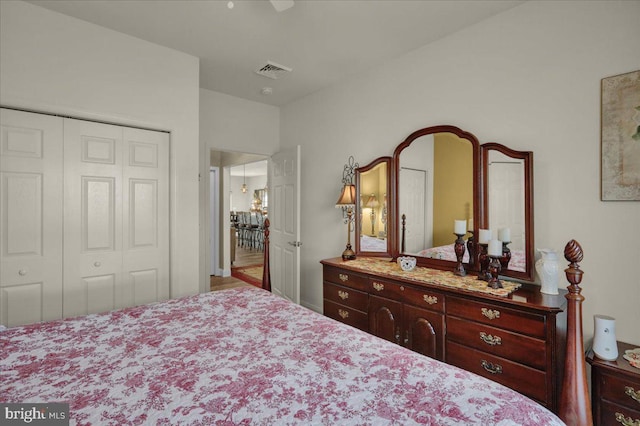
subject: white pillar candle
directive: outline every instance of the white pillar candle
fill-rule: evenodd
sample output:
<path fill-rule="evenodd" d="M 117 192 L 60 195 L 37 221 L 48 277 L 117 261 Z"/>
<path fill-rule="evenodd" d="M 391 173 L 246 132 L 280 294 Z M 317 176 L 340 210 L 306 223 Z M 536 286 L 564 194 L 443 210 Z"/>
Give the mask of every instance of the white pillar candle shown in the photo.
<path fill-rule="evenodd" d="M 488 244 L 488 255 L 490 256 L 497 257 L 501 257 L 502 255 L 502 242 L 494 239 L 495 240 L 490 240 Z"/>
<path fill-rule="evenodd" d="M 462 235 L 466 234 L 466 224 L 467 224 L 466 220 L 455 220 L 454 223 L 454 233 L 457 235 Z"/>
<path fill-rule="evenodd" d="M 500 228 L 498 231 L 498 240 L 502 241 L 503 242 L 511 242 L 510 232 L 510 228 Z"/>
<path fill-rule="evenodd" d="M 491 238 L 491 230 L 485 229 L 479 229 L 478 243 L 483 244 L 487 244 Z"/>

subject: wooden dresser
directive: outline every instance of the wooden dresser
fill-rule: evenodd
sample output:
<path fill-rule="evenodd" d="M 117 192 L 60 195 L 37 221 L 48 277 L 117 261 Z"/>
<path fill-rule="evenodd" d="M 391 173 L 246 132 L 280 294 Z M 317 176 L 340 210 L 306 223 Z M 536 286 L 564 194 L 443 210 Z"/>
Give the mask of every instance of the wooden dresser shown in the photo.
<path fill-rule="evenodd" d="M 587 356 L 587 360 L 592 368 L 592 398 L 593 418 L 596 425 L 611 425 L 640 426 L 640 369 L 631 366 L 623 357 L 625 350 L 636 348 L 640 346 L 626 343 L 618 342 L 619 358 L 614 361 L 605 361 L 600 359 L 590 350 Z"/>
<path fill-rule="evenodd" d="M 564 358 L 566 326 L 566 290 L 556 296 L 540 294 L 538 286 L 526 284 L 508 296 L 500 296 L 435 284 L 427 279 L 419 281 L 355 266 L 354 262 L 337 258 L 322 260 L 323 270 L 324 311 L 325 315 L 423 354 L 462 368 L 501 383 L 535 400 L 557 413 Z M 377 262 L 386 262 L 386 267 L 400 267 L 380 258 Z"/>

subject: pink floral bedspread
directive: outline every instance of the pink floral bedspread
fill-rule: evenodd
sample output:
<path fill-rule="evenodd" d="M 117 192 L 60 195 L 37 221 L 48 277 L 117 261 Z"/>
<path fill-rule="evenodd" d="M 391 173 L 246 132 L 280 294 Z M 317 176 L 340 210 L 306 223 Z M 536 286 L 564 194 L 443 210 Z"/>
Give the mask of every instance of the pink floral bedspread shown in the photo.
<path fill-rule="evenodd" d="M 544 408 L 510 389 L 470 373 L 423 356 L 307 310 L 260 289 L 246 287 L 211 293 L 108 313 L 8 329 L 0 333 L 0 401 L 5 402 L 70 402 L 71 424 L 103 424 L 302 425 L 400 425 L 423 424 L 442 425 L 463 424 L 500 425 L 561 425 L 560 420 Z"/>

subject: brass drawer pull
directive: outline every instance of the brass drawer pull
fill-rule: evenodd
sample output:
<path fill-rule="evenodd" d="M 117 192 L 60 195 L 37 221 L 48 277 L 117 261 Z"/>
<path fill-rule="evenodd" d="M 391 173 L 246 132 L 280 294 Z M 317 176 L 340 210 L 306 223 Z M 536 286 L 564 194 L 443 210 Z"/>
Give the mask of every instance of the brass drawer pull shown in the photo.
<path fill-rule="evenodd" d="M 350 294 L 346 291 L 339 290 L 338 292 L 338 296 L 343 300 L 344 300 L 348 299 L 349 295 Z"/>
<path fill-rule="evenodd" d="M 424 295 L 423 294 L 423 298 L 426 303 L 430 305 L 437 304 L 438 302 L 438 298 L 434 296 Z"/>
<path fill-rule="evenodd" d="M 482 360 L 481 364 L 484 369 L 488 372 L 492 374 L 502 374 L 502 367 L 498 364 L 494 364 L 485 360 Z"/>
<path fill-rule="evenodd" d="M 341 309 L 339 309 L 338 312 L 339 316 L 343 319 L 347 319 L 349 316 L 349 312 L 345 310 Z"/>
<path fill-rule="evenodd" d="M 493 310 L 485 308 L 481 308 L 482 315 L 486 317 L 491 320 L 498 318 L 500 318 L 500 312 L 496 310 Z"/>
<path fill-rule="evenodd" d="M 633 399 L 638 402 L 640 402 L 640 389 L 639 391 L 635 391 L 634 388 L 633 388 L 629 386 L 625 386 L 625 394 L 629 396 Z"/>
<path fill-rule="evenodd" d="M 501 345 L 501 338 L 498 336 L 492 336 L 491 334 L 487 334 L 484 332 L 480 332 L 480 339 L 490 346 L 494 346 Z"/>
<path fill-rule="evenodd" d="M 344 274 L 340 273 L 339 275 L 339 279 L 344 282 L 348 281 L 349 280 L 349 276 L 346 274 Z"/>
<path fill-rule="evenodd" d="M 625 417 L 622 413 L 616 412 L 615 415 L 615 420 L 625 426 L 640 426 L 640 420 L 636 419 L 637 420 L 634 420 L 630 417 Z"/>
<path fill-rule="evenodd" d="M 373 286 L 376 291 L 380 291 L 384 290 L 384 285 L 381 283 L 375 282 L 374 281 Z"/>

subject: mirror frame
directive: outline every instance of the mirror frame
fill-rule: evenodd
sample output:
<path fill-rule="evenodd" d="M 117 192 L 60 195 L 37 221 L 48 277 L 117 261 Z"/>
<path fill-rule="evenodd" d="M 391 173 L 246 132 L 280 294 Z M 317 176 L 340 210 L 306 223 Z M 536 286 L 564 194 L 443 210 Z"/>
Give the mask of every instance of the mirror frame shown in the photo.
<path fill-rule="evenodd" d="M 525 265 L 525 272 L 512 270 L 501 271 L 501 275 L 523 280 L 534 281 L 534 268 L 535 264 L 534 239 L 533 200 L 533 152 L 529 151 L 517 151 L 495 142 L 481 144 L 482 168 L 483 196 L 483 210 L 484 214 L 483 227 L 488 227 L 489 222 L 488 211 L 489 213 L 488 205 L 489 201 L 488 192 L 488 175 L 489 169 L 488 165 L 489 155 L 489 151 L 494 150 L 499 152 L 511 158 L 523 160 L 524 170 L 524 198 L 525 230 L 526 234 L 525 245 L 526 264 Z"/>
<path fill-rule="evenodd" d="M 483 191 L 481 169 L 480 145 L 478 139 L 472 134 L 457 127 L 449 125 L 439 125 L 421 129 L 412 133 L 400 144 L 395 149 L 393 155 L 393 175 L 392 179 L 394 194 L 392 201 L 392 209 L 395 220 L 391 237 L 392 254 L 394 258 L 402 255 L 400 245 L 400 218 L 398 197 L 399 189 L 400 153 L 417 139 L 423 136 L 438 133 L 452 133 L 462 139 L 468 140 L 472 144 L 473 162 L 473 213 L 474 225 L 473 234 L 477 235 L 478 224 L 483 223 Z M 456 265 L 456 261 L 420 257 L 416 257 L 418 265 L 444 270 L 453 270 Z M 467 271 L 478 271 L 477 257 L 473 257 L 465 267 Z M 453 222 L 452 225 L 452 244 L 455 240 L 453 236 Z"/>
<path fill-rule="evenodd" d="M 357 203 L 354 210 L 355 217 L 354 221 L 355 227 L 354 231 L 355 241 L 355 249 L 356 255 L 360 255 L 370 257 L 392 257 L 392 246 L 391 244 L 393 232 L 391 228 L 395 225 L 395 217 L 392 206 L 396 197 L 395 187 L 391 185 L 391 170 L 393 162 L 391 157 L 385 156 L 376 159 L 364 166 L 355 169 L 356 200 L 361 200 L 361 174 L 369 171 L 381 164 L 386 163 L 387 168 L 386 173 L 387 183 L 386 181 L 387 195 L 387 248 L 385 252 L 361 251 L 360 240 L 361 235 L 360 230 L 360 222 L 361 208 L 360 203 Z"/>

